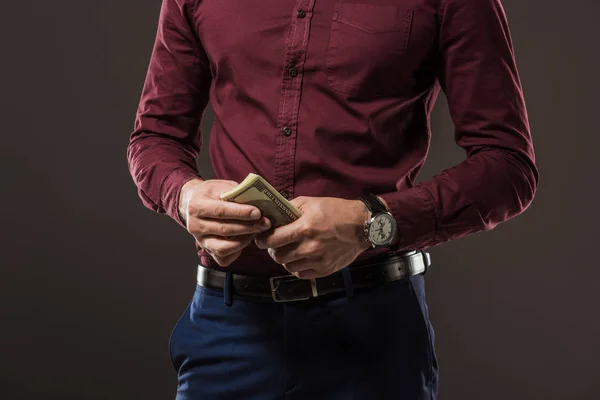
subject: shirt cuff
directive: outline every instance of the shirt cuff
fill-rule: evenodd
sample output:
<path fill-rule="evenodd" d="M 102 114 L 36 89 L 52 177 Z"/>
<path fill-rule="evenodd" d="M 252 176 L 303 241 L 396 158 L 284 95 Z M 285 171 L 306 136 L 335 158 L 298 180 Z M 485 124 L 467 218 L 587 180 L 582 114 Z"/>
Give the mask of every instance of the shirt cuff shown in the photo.
<path fill-rule="evenodd" d="M 397 223 L 398 235 L 398 239 L 394 245 L 388 247 L 395 251 L 401 251 L 422 250 L 430 246 L 435 242 L 435 238 L 437 231 L 437 218 L 434 204 L 426 189 L 420 186 L 416 186 L 410 189 L 377 195 L 386 202 Z"/>
<path fill-rule="evenodd" d="M 161 189 L 161 201 L 166 214 L 176 221 L 179 225 L 187 229 L 186 222 L 181 217 L 179 210 L 179 206 L 181 190 L 184 184 L 193 179 L 202 178 L 197 172 L 189 169 L 177 169 L 170 173 L 163 182 Z"/>

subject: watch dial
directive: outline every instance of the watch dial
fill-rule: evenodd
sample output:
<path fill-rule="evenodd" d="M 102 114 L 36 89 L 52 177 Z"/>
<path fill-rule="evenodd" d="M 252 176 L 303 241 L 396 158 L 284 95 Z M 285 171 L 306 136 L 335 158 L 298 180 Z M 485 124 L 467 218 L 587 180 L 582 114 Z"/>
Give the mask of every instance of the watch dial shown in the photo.
<path fill-rule="evenodd" d="M 381 214 L 376 216 L 371 225 L 369 231 L 370 240 L 377 245 L 386 244 L 387 241 L 392 237 L 393 233 L 394 224 L 393 223 L 393 217 L 387 214 Z"/>

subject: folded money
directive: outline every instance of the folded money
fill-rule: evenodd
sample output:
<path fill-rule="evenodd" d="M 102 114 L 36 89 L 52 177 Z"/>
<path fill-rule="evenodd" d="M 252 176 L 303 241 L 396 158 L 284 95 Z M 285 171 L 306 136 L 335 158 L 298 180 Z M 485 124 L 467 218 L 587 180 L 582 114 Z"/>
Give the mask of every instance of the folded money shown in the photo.
<path fill-rule="evenodd" d="M 262 212 L 262 216 L 269 219 L 273 228 L 288 224 L 296 220 L 302 215 L 301 211 L 287 200 L 262 177 L 251 172 L 239 185 L 227 192 L 221 194 L 220 198 L 226 201 L 230 201 L 242 204 L 249 204 L 255 206 Z"/>

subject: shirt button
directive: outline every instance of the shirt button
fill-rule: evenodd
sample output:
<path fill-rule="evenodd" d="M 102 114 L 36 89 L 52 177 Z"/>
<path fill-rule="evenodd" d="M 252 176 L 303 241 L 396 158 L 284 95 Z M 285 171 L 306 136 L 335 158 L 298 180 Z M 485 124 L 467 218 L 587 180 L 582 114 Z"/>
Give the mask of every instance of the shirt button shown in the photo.
<path fill-rule="evenodd" d="M 292 77 L 296 77 L 298 74 L 298 70 L 297 72 L 296 68 L 292 67 L 288 69 L 288 75 Z"/>
<path fill-rule="evenodd" d="M 283 190 L 279 193 L 286 199 L 290 198 L 289 197 L 289 192 L 285 190 Z"/>
<path fill-rule="evenodd" d="M 291 136 L 292 132 L 291 128 L 287 127 L 285 127 L 282 129 L 282 133 L 286 136 Z"/>
<path fill-rule="evenodd" d="M 297 14 L 298 18 L 305 18 L 306 16 L 306 12 L 303 10 L 301 9 L 297 11 Z"/>

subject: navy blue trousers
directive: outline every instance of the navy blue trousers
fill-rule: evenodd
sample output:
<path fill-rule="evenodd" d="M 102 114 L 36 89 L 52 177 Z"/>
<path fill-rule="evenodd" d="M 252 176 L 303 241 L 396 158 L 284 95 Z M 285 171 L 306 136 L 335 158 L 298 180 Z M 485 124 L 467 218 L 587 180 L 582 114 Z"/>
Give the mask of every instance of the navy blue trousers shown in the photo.
<path fill-rule="evenodd" d="M 434 334 L 429 320 L 425 298 L 423 276 L 419 275 L 408 279 L 385 284 L 372 289 L 357 291 L 352 295 L 331 295 L 298 302 L 276 303 L 234 296 L 228 306 L 223 292 L 197 286 L 190 303 L 172 331 L 169 348 L 178 379 L 176 400 L 249 399 L 269 400 L 273 399 L 334 400 L 350 399 L 379 400 L 391 399 L 408 400 L 436 400 L 438 384 L 438 369 L 434 346 Z"/>

